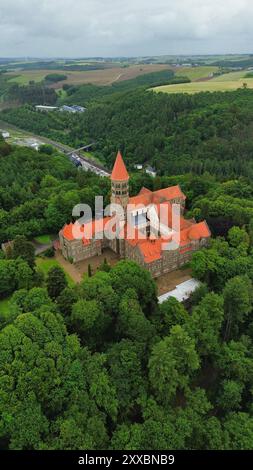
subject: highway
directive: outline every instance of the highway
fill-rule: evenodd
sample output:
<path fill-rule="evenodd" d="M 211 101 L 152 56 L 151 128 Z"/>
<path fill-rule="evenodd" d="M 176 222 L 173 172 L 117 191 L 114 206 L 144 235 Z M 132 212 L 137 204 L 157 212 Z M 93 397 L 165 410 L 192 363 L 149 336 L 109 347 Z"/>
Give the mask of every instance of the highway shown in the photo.
<path fill-rule="evenodd" d="M 107 169 L 92 159 L 86 156 L 85 152 L 80 152 L 78 156 L 76 153 L 76 149 L 72 148 L 67 145 L 42 136 L 34 134 L 23 129 L 19 128 L 1 120 L 0 123 L 0 128 L 10 132 L 10 135 L 14 131 L 21 132 L 24 134 L 24 138 L 27 137 L 36 139 L 40 142 L 51 145 L 52 146 L 63 153 L 69 158 L 72 154 L 74 158 L 79 158 L 83 169 L 86 171 L 90 171 L 100 176 L 105 177 L 111 176 Z"/>

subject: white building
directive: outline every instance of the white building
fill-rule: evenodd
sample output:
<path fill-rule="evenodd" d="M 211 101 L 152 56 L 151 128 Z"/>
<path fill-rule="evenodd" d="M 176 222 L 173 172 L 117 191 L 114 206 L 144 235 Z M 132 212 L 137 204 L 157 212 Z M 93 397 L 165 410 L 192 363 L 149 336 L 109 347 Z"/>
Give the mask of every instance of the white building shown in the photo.
<path fill-rule="evenodd" d="M 10 133 L 8 131 L 2 130 L 0 132 L 1 133 L 3 138 L 5 139 L 10 138 Z"/>
<path fill-rule="evenodd" d="M 154 169 L 150 166 L 148 167 L 147 167 L 145 171 L 147 172 L 145 173 L 153 177 L 156 177 L 157 174 L 155 169 Z"/>
<path fill-rule="evenodd" d="M 182 302 L 188 299 L 195 290 L 200 286 L 200 282 L 192 278 L 178 285 L 177 285 L 175 289 L 158 297 L 158 301 L 160 304 L 172 297 L 176 298 L 179 302 Z"/>
<path fill-rule="evenodd" d="M 37 151 L 39 151 L 40 144 L 35 142 L 31 144 L 30 147 Z"/>
<path fill-rule="evenodd" d="M 136 164 L 135 163 L 134 168 L 138 170 L 142 170 L 143 169 L 143 165 L 141 164 Z"/>
<path fill-rule="evenodd" d="M 38 105 L 35 106 L 36 111 L 46 112 L 55 111 L 59 108 L 55 106 Z"/>
<path fill-rule="evenodd" d="M 82 113 L 86 111 L 87 109 L 87 108 L 80 106 L 75 105 L 71 106 L 63 105 L 60 109 L 61 112 L 78 113 Z"/>

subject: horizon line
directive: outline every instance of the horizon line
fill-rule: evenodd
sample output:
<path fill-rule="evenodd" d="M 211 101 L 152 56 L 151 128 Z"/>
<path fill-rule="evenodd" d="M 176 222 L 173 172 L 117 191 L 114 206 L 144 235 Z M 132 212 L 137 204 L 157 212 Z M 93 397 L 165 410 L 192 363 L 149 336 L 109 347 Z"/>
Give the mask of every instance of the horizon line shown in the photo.
<path fill-rule="evenodd" d="M 116 58 L 125 59 L 131 59 L 165 57 L 201 57 L 224 56 L 253 56 L 253 51 L 251 52 L 232 52 L 228 53 L 224 52 L 210 53 L 192 53 L 166 54 L 136 55 L 137 56 L 127 55 L 103 55 L 81 56 L 63 56 L 57 55 L 53 56 L 19 55 L 0 56 L 0 60 L 3 59 L 5 60 L 10 59 L 22 59 L 27 60 L 36 59 L 52 60 L 54 59 L 69 60 L 92 59 L 118 59 Z"/>

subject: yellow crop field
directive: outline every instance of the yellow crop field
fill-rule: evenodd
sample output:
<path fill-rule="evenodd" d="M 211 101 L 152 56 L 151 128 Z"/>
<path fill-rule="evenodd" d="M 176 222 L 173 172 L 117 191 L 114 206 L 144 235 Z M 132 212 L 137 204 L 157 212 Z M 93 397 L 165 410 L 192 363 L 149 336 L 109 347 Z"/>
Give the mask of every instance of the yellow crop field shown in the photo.
<path fill-rule="evenodd" d="M 234 91 L 239 88 L 243 88 L 244 84 L 246 83 L 248 89 L 253 89 L 253 78 L 241 79 L 227 81 L 223 80 L 217 81 L 219 80 L 211 80 L 199 82 L 195 82 L 187 83 L 172 85 L 167 85 L 154 88 L 153 87 L 153 91 L 157 92 L 172 93 L 185 93 L 192 94 L 202 92 L 217 92 Z"/>

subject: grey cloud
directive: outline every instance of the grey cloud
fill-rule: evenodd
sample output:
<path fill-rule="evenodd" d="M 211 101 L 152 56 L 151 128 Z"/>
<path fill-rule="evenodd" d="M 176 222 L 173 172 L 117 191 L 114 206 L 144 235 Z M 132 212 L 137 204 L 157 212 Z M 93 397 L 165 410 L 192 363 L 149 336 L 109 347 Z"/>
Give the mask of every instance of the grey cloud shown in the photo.
<path fill-rule="evenodd" d="M 185 53 L 250 52 L 253 37 L 252 22 L 253 6 L 251 0 L 179 0 L 71 0 L 0 0 L 0 56 L 14 56 L 18 55 L 43 56 L 138 55 Z"/>

